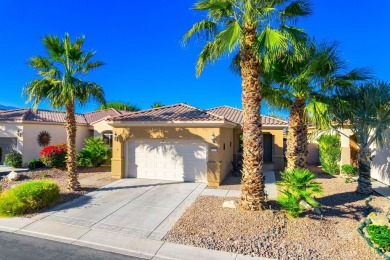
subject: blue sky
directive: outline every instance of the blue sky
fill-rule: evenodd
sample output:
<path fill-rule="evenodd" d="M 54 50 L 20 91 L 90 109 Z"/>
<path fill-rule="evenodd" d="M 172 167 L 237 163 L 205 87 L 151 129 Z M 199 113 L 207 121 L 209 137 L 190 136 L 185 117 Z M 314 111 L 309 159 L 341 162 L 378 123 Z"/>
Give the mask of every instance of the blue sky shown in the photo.
<path fill-rule="evenodd" d="M 88 79 L 94 81 L 103 86 L 108 101 L 126 101 L 146 109 L 157 100 L 166 105 L 183 102 L 202 108 L 208 108 L 224 105 L 241 107 L 241 94 L 240 79 L 228 70 L 229 59 L 227 58 L 206 68 L 200 78 L 195 78 L 195 64 L 201 45 L 195 42 L 185 49 L 180 46 L 181 36 L 201 17 L 189 9 L 195 3 L 189 0 L 171 1 L 155 1 L 55 0 L 50 1 L 38 0 L 0 0 L 0 49 L 1 53 L 0 72 L 0 104 L 21 107 L 30 106 L 21 95 L 22 90 L 28 81 L 36 77 L 35 72 L 26 65 L 29 57 L 45 54 L 41 41 L 42 36 L 53 34 L 62 37 L 67 31 L 72 37 L 86 35 L 85 49 L 97 51 L 96 58 L 105 62 L 105 66 L 91 73 Z M 318 40 L 337 41 L 344 59 L 348 60 L 350 67 L 372 67 L 380 79 L 390 82 L 389 50 L 390 42 L 390 2 L 383 0 L 358 0 L 352 1 L 330 0 L 324 1 L 316 0 L 314 4 L 314 14 L 298 24 Z M 92 111 L 98 106 L 92 103 L 84 107 L 78 108 L 78 112 Z M 51 108 L 46 104 L 42 104 L 40 108 Z M 263 113 L 270 112 L 264 109 Z"/>

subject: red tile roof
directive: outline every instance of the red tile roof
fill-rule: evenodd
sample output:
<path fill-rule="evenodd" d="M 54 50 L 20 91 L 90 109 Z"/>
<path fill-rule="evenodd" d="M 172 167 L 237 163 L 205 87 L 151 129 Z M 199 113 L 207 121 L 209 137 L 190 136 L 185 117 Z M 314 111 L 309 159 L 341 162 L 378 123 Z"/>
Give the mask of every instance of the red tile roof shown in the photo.
<path fill-rule="evenodd" d="M 207 110 L 207 111 L 224 117 L 228 120 L 237 124 L 242 124 L 243 118 L 243 111 L 240 109 L 227 106 L 221 106 L 211 109 Z M 262 115 L 262 125 L 265 126 L 288 126 L 288 122 L 287 121 L 272 117 L 268 116 Z"/>
<path fill-rule="evenodd" d="M 35 110 L 29 110 L 24 119 L 26 121 L 48 122 L 61 123 L 65 123 L 65 119 L 66 115 L 64 112 L 53 111 L 45 110 L 39 110 L 33 111 Z M 85 119 L 84 115 L 80 114 L 76 114 L 76 123 L 81 124 L 87 124 L 87 122 Z"/>
<path fill-rule="evenodd" d="M 66 115 L 65 112 L 62 112 L 37 109 L 39 110 L 25 109 L 18 109 L 16 110 L 10 110 L 0 111 L 0 121 L 29 121 L 44 122 L 61 123 L 65 123 L 65 119 Z M 120 111 L 114 109 L 104 110 L 83 114 L 76 114 L 76 124 L 93 124 L 109 117 L 116 116 L 124 114 L 131 113 L 126 111 Z"/>
<path fill-rule="evenodd" d="M 124 111 L 120 111 L 111 108 L 111 109 L 96 111 L 84 114 L 85 120 L 89 123 L 87 124 L 92 124 L 100 121 L 103 119 L 105 119 L 111 117 L 116 117 L 114 116 L 122 115 L 122 113 L 126 113 Z"/>
<path fill-rule="evenodd" d="M 205 121 L 222 121 L 225 119 L 220 116 L 185 104 L 176 104 L 168 106 L 146 110 L 140 111 L 120 116 L 114 117 L 112 121 L 133 121 L 137 122 L 142 121 Z"/>

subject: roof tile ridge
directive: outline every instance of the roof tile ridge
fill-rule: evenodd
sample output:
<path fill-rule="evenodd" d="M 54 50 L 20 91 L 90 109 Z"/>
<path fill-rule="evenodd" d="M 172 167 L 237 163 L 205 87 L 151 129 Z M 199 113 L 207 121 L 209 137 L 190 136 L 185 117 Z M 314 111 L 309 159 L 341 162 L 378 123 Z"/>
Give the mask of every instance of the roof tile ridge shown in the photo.
<path fill-rule="evenodd" d="M 261 115 L 262 117 L 266 117 L 278 120 L 279 121 L 281 121 L 285 123 L 288 123 L 288 121 L 281 119 L 271 116 L 267 115 Z"/>
<path fill-rule="evenodd" d="M 21 118 L 22 121 L 26 119 L 28 114 L 31 112 L 31 108 L 28 108 L 26 112 L 25 112 Z"/>
<path fill-rule="evenodd" d="M 164 109 L 177 106 L 178 106 L 183 104 L 179 103 L 177 104 L 169 105 L 156 108 L 147 109 L 138 111 L 131 112 L 132 115 L 136 115 L 142 113 Z M 120 115 L 115 117 L 116 118 L 120 118 L 128 116 L 130 114 L 124 114 Z"/>

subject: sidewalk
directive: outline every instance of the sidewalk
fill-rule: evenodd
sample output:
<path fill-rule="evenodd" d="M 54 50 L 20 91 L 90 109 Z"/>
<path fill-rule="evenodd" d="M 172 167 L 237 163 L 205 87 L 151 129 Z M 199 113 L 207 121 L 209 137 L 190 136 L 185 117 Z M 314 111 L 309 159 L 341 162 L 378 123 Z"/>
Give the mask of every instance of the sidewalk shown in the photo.
<path fill-rule="evenodd" d="M 245 256 L 238 254 L 220 251 L 203 249 L 190 246 L 175 244 L 162 241 L 156 240 L 99 230 L 88 229 L 70 225 L 60 224 L 48 226 L 42 225 L 40 230 L 28 231 L 28 226 L 38 221 L 42 216 L 38 216 L 30 219 L 24 218 L 0 219 L 0 231 L 15 233 L 35 237 L 76 245 L 117 253 L 130 256 L 139 257 L 147 259 L 159 260 L 166 259 L 184 259 L 188 260 L 209 259 L 232 259 L 241 260 L 250 259 L 257 260 L 259 259 L 266 260 L 267 258 Z"/>
<path fill-rule="evenodd" d="M 375 180 L 376 181 L 372 181 L 372 186 L 374 191 L 379 194 L 387 198 L 388 199 L 390 199 L 390 188 L 389 186 L 385 184 Z"/>
<path fill-rule="evenodd" d="M 161 241 L 165 234 L 181 215 L 188 206 L 204 191 L 205 185 L 190 183 L 173 184 L 155 180 L 129 179 L 122 179 L 65 204 L 60 205 L 55 208 L 37 215 L 31 218 L 0 218 L 0 231 L 8 232 L 35 237 L 107 251 L 147 259 L 187 259 L 191 260 L 206 259 L 267 259 L 265 258 L 257 258 L 221 251 L 211 250 Z M 170 194 L 174 196 L 166 200 L 160 199 Z M 128 222 L 132 224 L 126 226 L 121 222 Z M 165 207 L 170 207 L 165 216 Z M 152 210 L 154 215 L 146 213 Z M 147 228 L 153 226 L 149 231 Z"/>

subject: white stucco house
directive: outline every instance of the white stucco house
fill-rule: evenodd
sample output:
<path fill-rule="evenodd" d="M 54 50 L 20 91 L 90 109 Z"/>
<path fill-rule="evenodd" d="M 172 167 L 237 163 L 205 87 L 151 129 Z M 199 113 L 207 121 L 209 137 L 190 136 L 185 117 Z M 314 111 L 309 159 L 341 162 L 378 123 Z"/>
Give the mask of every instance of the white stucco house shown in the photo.
<path fill-rule="evenodd" d="M 4 164 L 5 155 L 11 153 L 18 152 L 23 155 L 23 164 L 26 165 L 32 158 L 39 158 L 39 154 L 44 146 L 52 144 L 66 143 L 65 112 L 60 112 L 45 110 L 34 110 L 28 109 L 4 110 L 0 110 L 0 146 L 2 153 L 0 160 L 0 164 Z M 76 115 L 77 129 L 77 141 L 76 139 L 77 152 L 83 148 L 85 139 L 92 136 L 101 136 L 108 141 L 111 146 L 112 142 L 112 128 L 105 119 L 112 117 L 123 115 L 130 112 L 125 111 L 121 111 L 114 109 L 108 109 L 89 113 Z"/>

